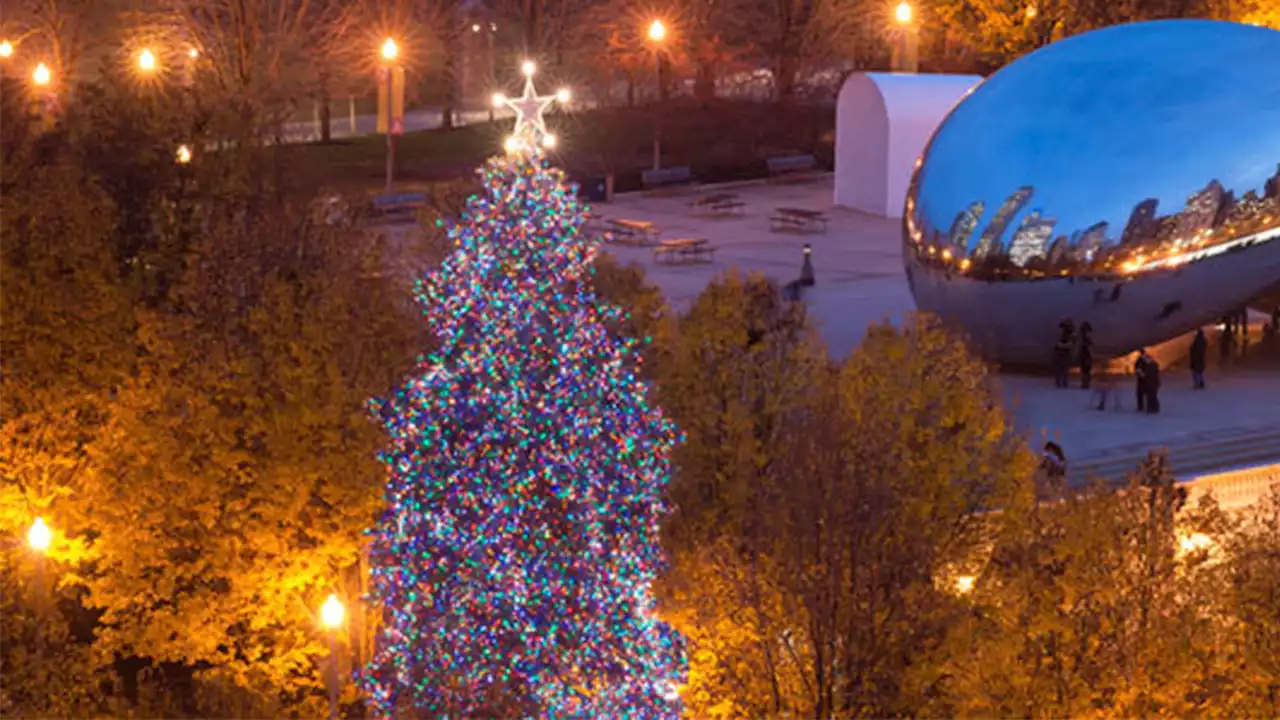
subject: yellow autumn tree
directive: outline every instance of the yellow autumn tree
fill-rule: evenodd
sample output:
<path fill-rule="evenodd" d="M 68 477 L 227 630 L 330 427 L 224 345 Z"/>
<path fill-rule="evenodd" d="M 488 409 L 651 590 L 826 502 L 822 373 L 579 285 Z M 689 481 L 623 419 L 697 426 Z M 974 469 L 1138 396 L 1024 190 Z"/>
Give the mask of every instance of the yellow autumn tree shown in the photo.
<path fill-rule="evenodd" d="M 409 364 L 417 331 L 406 289 L 388 286 L 372 239 L 358 235 L 330 236 L 291 217 L 268 213 L 247 229 L 237 222 L 218 223 L 187 260 L 185 275 L 164 308 L 142 314 L 140 334 L 144 354 L 134 377 L 119 390 L 103 438 L 92 447 L 86 495 L 98 501 L 86 510 L 86 523 L 94 525 L 96 563 L 86 578 L 86 606 L 102 611 L 95 645 L 100 652 L 177 664 L 195 675 L 199 712 L 220 716 L 262 716 L 290 712 L 320 714 L 324 697 L 320 665 L 328 651 L 314 613 L 329 592 L 339 593 L 351 608 L 343 642 L 347 668 L 362 662 L 370 637 L 358 604 L 364 591 L 363 534 L 380 507 L 381 469 L 375 455 L 382 439 L 364 407 L 368 397 L 387 391 Z"/>

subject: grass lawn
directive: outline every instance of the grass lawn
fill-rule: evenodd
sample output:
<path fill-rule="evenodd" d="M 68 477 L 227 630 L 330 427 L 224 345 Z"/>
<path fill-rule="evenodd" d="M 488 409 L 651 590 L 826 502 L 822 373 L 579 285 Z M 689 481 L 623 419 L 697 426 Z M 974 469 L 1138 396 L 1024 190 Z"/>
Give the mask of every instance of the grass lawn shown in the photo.
<path fill-rule="evenodd" d="M 785 107 L 738 101 L 719 101 L 707 104 L 686 101 L 672 104 L 662 109 L 663 158 L 665 166 L 690 165 L 699 179 L 740 179 L 739 174 L 763 173 L 765 156 L 812 152 L 822 135 L 829 134 L 835 113 L 828 107 L 794 105 Z M 595 174 L 610 168 L 617 175 L 619 186 L 639 186 L 640 171 L 649 166 L 655 117 L 652 108 L 608 108 L 548 117 L 548 123 L 564 142 L 552 161 L 571 171 Z M 452 130 L 431 130 L 408 133 L 397 138 L 396 188 L 403 191 L 422 190 L 431 182 L 468 177 L 488 157 L 501 153 L 503 141 L 512 126 L 510 121 L 475 124 Z M 381 134 L 294 146 L 299 150 L 299 173 L 305 173 L 309 181 L 345 192 L 380 191 L 385 178 L 386 140 Z"/>
<path fill-rule="evenodd" d="M 407 133 L 396 138 L 396 174 L 397 188 L 408 190 L 416 184 L 464 176 L 490 156 L 500 151 L 503 134 L 503 126 L 484 123 L 451 130 L 431 130 Z M 336 139 L 327 144 L 311 143 L 299 146 L 306 167 L 316 175 L 321 184 L 343 190 L 380 189 L 384 180 L 387 148 L 385 135 L 371 135 L 352 138 Z"/>

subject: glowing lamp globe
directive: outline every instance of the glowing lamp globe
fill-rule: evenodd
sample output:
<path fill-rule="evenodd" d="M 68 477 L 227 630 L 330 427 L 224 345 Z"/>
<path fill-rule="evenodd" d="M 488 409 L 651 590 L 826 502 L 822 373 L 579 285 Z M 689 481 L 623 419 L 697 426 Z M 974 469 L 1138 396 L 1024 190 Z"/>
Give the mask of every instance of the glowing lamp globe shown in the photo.
<path fill-rule="evenodd" d="M 40 86 L 46 86 L 50 84 L 52 79 L 51 72 L 46 64 L 42 62 L 37 65 L 32 74 L 32 79 L 35 85 Z"/>
<path fill-rule="evenodd" d="M 330 630 L 341 626 L 345 618 L 345 608 L 343 604 L 336 594 L 330 594 L 321 607 L 321 620 L 323 625 Z"/>
<path fill-rule="evenodd" d="M 52 532 L 42 517 L 37 517 L 32 524 L 28 532 L 27 538 L 30 547 L 38 552 L 43 553 L 47 551 L 50 545 L 52 538 Z"/>

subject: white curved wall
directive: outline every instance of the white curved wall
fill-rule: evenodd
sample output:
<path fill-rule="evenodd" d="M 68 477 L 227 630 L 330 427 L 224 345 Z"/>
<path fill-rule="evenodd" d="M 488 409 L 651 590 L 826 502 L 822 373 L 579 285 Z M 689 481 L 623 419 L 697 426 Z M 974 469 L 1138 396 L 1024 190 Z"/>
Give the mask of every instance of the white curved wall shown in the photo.
<path fill-rule="evenodd" d="M 886 217 L 901 217 L 907 188 L 915 163 L 937 127 L 959 100 L 982 80 L 980 76 L 883 73 L 856 73 L 846 78 L 837 100 L 835 163 L 835 204 Z"/>

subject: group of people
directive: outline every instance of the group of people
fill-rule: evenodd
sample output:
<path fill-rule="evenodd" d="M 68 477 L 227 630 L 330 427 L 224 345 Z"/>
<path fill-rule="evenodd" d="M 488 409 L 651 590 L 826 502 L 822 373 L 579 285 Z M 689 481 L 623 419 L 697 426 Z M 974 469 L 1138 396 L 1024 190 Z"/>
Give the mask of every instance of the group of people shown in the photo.
<path fill-rule="evenodd" d="M 1090 389 L 1092 385 L 1093 353 L 1092 325 L 1084 321 L 1077 330 L 1073 321 L 1067 319 L 1059 324 L 1059 337 L 1053 349 L 1052 362 L 1055 386 L 1059 388 L 1070 388 L 1070 372 L 1073 365 L 1079 369 L 1082 389 Z M 1138 411 L 1153 414 L 1160 413 L 1160 364 L 1143 348 L 1138 353 L 1134 366 L 1136 407 Z M 1197 387 L 1203 388 L 1204 356 L 1207 343 L 1201 330 L 1192 346 L 1191 363 L 1194 381 Z M 1105 410 L 1112 391 L 1111 382 L 1104 382 L 1097 392 L 1097 410 Z"/>
<path fill-rule="evenodd" d="M 1056 388 L 1069 388 L 1069 376 L 1074 352 L 1076 362 L 1081 374 L 1082 388 L 1089 389 L 1092 381 L 1093 352 L 1092 327 L 1088 321 L 1082 323 L 1079 329 L 1079 342 L 1077 347 L 1075 326 L 1071 320 L 1065 320 L 1059 325 L 1060 335 L 1053 352 L 1053 366 Z"/>

